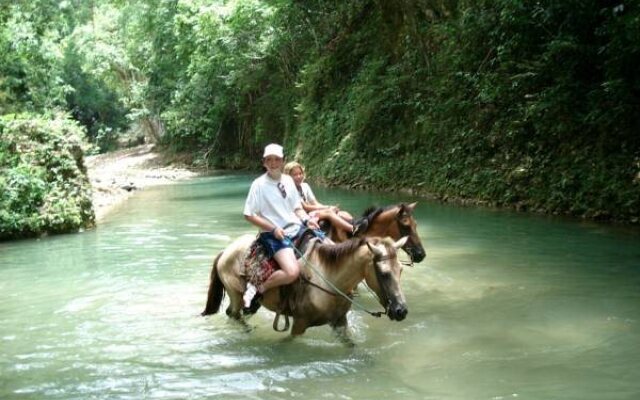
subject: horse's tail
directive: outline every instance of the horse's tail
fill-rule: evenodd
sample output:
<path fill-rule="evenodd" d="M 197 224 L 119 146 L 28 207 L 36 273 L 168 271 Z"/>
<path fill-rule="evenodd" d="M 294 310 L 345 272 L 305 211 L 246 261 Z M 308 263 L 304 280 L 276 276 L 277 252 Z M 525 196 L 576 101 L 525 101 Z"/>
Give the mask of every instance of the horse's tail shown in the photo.
<path fill-rule="evenodd" d="M 204 311 L 200 314 L 203 316 L 214 314 L 218 312 L 224 296 L 225 291 L 224 286 L 218 275 L 217 269 L 219 260 L 223 252 L 219 253 L 214 260 L 212 269 L 210 277 L 210 286 L 209 286 L 207 302 Z"/>

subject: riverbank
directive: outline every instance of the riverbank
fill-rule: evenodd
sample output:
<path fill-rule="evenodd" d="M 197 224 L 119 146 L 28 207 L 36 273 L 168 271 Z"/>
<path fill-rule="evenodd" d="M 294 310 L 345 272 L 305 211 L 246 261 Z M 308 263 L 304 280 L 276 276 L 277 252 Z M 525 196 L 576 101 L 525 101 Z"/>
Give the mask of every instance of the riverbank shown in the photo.
<path fill-rule="evenodd" d="M 85 163 L 92 188 L 92 200 L 96 217 L 96 223 L 100 223 L 110 211 L 127 200 L 132 195 L 136 192 L 151 186 L 166 184 L 195 177 L 198 173 L 190 169 L 178 159 L 169 159 L 156 150 L 154 145 L 143 145 L 99 155 L 85 157 Z"/>

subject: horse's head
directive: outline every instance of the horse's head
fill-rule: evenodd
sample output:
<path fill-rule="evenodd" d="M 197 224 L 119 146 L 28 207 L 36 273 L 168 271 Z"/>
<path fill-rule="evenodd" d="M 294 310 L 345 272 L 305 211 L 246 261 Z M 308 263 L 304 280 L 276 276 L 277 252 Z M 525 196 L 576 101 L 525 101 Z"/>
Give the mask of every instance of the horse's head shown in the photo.
<path fill-rule="evenodd" d="M 376 294 L 381 304 L 385 309 L 387 316 L 392 320 L 401 321 L 406 317 L 408 310 L 405 299 L 400 286 L 400 279 L 402 271 L 402 266 L 397 257 L 397 249 L 405 245 L 407 238 L 405 237 L 394 243 L 392 239 L 367 239 L 366 243 L 373 256 L 371 267 L 366 269 L 365 276 L 366 283 Z"/>
<path fill-rule="evenodd" d="M 402 248 L 410 257 L 413 262 L 420 262 L 427 257 L 416 228 L 417 224 L 413 216 L 413 212 L 417 204 L 417 202 L 409 204 L 401 204 L 381 209 L 370 209 L 364 212 L 369 224 L 366 228 L 366 235 L 385 237 L 388 236 L 397 241 L 404 236 L 408 238 Z"/>
<path fill-rule="evenodd" d="M 402 248 L 408 253 L 412 260 L 419 263 L 426 257 L 426 253 L 423 247 L 416 228 L 417 224 L 413 216 L 413 212 L 418 202 L 407 205 L 403 203 L 400 205 L 395 217 L 397 222 L 398 237 L 409 237 L 406 243 Z"/>

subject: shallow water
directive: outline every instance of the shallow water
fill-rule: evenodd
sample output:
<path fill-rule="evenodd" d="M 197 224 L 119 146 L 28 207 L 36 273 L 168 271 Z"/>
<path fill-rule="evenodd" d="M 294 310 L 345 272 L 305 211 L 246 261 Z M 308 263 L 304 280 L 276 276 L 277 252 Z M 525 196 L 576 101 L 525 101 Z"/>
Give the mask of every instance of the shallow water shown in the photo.
<path fill-rule="evenodd" d="M 369 399 L 387 397 L 413 399 L 640 399 L 640 233 L 635 230 L 534 216 L 421 202 L 415 212 L 428 259 L 403 273 L 403 287 L 409 306 L 408 318 L 400 323 L 371 317 L 358 310 L 348 315 L 355 348 L 345 347 L 326 327 L 312 328 L 302 337 L 292 341 L 271 329 L 272 315 L 263 309 L 248 322 L 253 328 L 249 333 L 223 315 L 202 318 L 211 263 L 215 254 L 239 234 L 255 232 L 241 217 L 242 204 L 252 178 L 241 174 L 201 178 L 184 183 L 148 189 L 137 194 L 95 230 L 77 234 L 0 244 L 0 399 L 50 399 L 299 398 Z M 318 198 L 358 214 L 368 205 L 414 200 L 408 197 L 316 188 Z M 362 302 L 375 309 L 375 301 L 363 294 Z"/>

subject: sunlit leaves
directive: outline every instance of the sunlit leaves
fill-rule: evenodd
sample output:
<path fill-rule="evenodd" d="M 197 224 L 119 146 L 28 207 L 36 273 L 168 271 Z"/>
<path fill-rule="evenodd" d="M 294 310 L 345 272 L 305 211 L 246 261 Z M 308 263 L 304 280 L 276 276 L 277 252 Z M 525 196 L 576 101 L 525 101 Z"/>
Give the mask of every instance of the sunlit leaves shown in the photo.
<path fill-rule="evenodd" d="M 56 233 L 73 231 L 92 225 L 94 218 L 91 202 L 91 192 L 82 161 L 82 142 L 80 138 L 83 133 L 76 123 L 62 116 L 51 119 L 43 119 L 33 115 L 23 114 L 0 119 L 0 240 L 11 238 L 35 236 L 45 233 Z"/>

